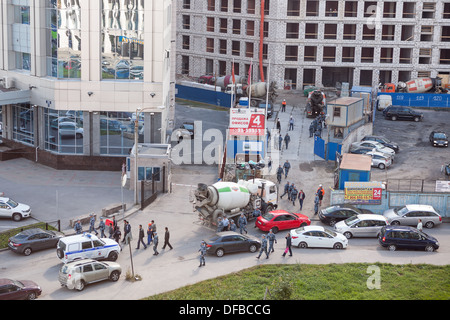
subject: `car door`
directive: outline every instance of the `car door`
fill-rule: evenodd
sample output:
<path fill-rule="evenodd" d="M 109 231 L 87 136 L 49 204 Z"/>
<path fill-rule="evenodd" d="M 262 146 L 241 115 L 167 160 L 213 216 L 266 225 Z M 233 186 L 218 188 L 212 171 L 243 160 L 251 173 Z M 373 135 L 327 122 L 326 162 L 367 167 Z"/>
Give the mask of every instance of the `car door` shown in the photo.
<path fill-rule="evenodd" d="M 248 251 L 249 247 L 249 241 L 244 237 L 240 235 L 233 235 L 232 237 L 232 241 L 235 248 L 234 252 L 235 251 L 240 252 L 244 251 Z"/>
<path fill-rule="evenodd" d="M 93 248 L 92 241 L 88 240 L 87 241 L 83 241 L 81 244 L 81 247 L 83 254 L 82 253 L 82 258 L 93 258 Z"/>
<path fill-rule="evenodd" d="M 92 255 L 93 259 L 97 259 L 106 258 L 108 254 L 107 250 L 104 248 L 104 244 L 102 241 L 98 240 L 94 240 L 93 242 L 92 240 L 93 246 L 93 253 Z"/>
<path fill-rule="evenodd" d="M 292 214 L 287 214 L 285 218 L 285 228 L 283 229 L 294 229 L 299 227 L 300 226 L 296 216 Z"/>
<path fill-rule="evenodd" d="M 351 227 L 351 231 L 354 237 L 366 237 L 367 235 L 367 221 L 363 220 L 356 223 Z"/>
<path fill-rule="evenodd" d="M 324 238 L 323 232 L 319 231 L 314 231 L 312 232 L 311 232 L 314 244 L 313 247 L 322 248 L 326 247 L 327 243 L 326 238 Z"/>
<path fill-rule="evenodd" d="M 286 220 L 287 216 L 288 215 L 282 214 L 280 215 L 279 215 L 273 220 L 274 222 L 274 226 L 275 226 L 280 230 L 286 229 L 285 228 L 286 224 Z"/>
<path fill-rule="evenodd" d="M 0 217 L 11 218 L 12 216 L 12 211 L 9 205 L 3 202 L 0 202 Z"/>
<path fill-rule="evenodd" d="M 90 283 L 96 281 L 96 274 L 94 271 L 93 265 L 92 263 L 88 263 L 88 264 L 83 265 L 82 270 L 82 274 L 84 278 L 86 283 Z"/>
<path fill-rule="evenodd" d="M 97 262 L 95 263 L 93 263 L 93 265 L 95 276 L 96 281 L 104 280 L 109 278 L 109 270 L 105 264 Z"/>
<path fill-rule="evenodd" d="M 401 223 L 404 225 L 408 225 L 413 226 L 417 225 L 418 221 L 418 220 L 417 216 L 419 215 L 420 217 L 421 213 L 417 211 L 410 211 L 403 215 Z"/>
<path fill-rule="evenodd" d="M 301 234 L 301 237 L 300 242 L 304 242 L 303 241 L 307 243 L 308 247 L 317 247 L 317 240 L 315 236 L 314 235 L 314 231 L 306 231 Z"/>

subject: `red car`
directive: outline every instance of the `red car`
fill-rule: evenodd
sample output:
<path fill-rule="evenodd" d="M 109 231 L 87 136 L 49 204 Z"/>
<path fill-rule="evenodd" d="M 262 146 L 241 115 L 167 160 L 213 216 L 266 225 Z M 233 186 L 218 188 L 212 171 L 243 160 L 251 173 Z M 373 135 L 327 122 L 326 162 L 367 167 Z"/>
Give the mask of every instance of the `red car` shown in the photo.
<path fill-rule="evenodd" d="M 310 225 L 311 221 L 308 217 L 302 214 L 298 213 L 290 213 L 284 210 L 275 210 L 264 214 L 258 217 L 254 225 L 261 230 L 267 232 L 272 229 L 273 233 L 277 233 L 279 230 L 294 229 L 304 226 Z"/>
<path fill-rule="evenodd" d="M 4 279 L 0 279 L 0 300 L 33 300 L 37 298 L 42 292 L 41 288 L 37 284 L 32 281 L 26 280 L 17 281 L 17 280 Z"/>

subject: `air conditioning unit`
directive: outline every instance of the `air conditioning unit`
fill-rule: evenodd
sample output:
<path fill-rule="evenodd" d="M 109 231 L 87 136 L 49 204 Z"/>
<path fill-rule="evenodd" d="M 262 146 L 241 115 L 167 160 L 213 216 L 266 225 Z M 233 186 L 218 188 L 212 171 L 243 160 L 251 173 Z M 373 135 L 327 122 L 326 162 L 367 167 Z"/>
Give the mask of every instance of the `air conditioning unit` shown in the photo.
<path fill-rule="evenodd" d="M 9 89 L 14 87 L 14 80 L 12 78 L 8 77 L 4 77 L 2 82 L 3 86 L 5 89 Z"/>

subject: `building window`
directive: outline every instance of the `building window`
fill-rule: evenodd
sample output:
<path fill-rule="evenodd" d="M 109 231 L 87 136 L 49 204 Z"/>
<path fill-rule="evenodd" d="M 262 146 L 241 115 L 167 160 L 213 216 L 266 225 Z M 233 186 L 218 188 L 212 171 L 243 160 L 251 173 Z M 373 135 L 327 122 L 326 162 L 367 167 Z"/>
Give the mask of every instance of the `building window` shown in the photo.
<path fill-rule="evenodd" d="M 333 116 L 336 117 L 341 117 L 341 107 L 335 106 L 333 109 Z"/>
<path fill-rule="evenodd" d="M 100 133 L 100 153 L 103 155 L 128 155 L 134 144 L 134 130 L 135 126 L 134 122 L 137 115 L 127 112 L 100 112 L 100 123 L 99 127 Z M 138 125 L 139 135 L 143 134 L 144 126 L 144 116 L 142 113 L 139 117 Z"/>
<path fill-rule="evenodd" d="M 144 76 L 144 64 L 143 60 L 144 56 L 144 0 L 129 1 L 125 0 L 116 1 L 112 3 L 108 0 L 103 0 L 102 11 L 102 79 L 143 80 Z"/>
<path fill-rule="evenodd" d="M 21 104 L 12 106 L 13 116 L 13 139 L 20 142 L 31 145 L 34 145 L 35 141 L 34 134 L 34 108 L 27 104 Z"/>
<path fill-rule="evenodd" d="M 82 47 L 81 38 L 81 9 L 78 1 L 63 1 L 49 0 L 47 8 L 47 28 L 48 42 L 47 47 L 48 51 L 47 56 L 47 75 L 53 77 L 64 79 L 81 79 L 81 51 Z"/>
<path fill-rule="evenodd" d="M 15 55 L 16 65 L 16 69 L 28 71 L 32 70 L 31 69 L 31 55 L 28 53 L 16 52 Z"/>
<path fill-rule="evenodd" d="M 153 175 L 154 177 L 156 182 L 160 182 L 161 180 L 161 168 L 159 167 L 138 167 L 138 180 L 141 181 L 152 181 Z"/>
<path fill-rule="evenodd" d="M 45 150 L 63 154 L 83 154 L 83 145 L 84 137 L 83 120 L 84 120 L 82 111 L 70 111 L 62 110 L 58 111 L 53 109 L 45 108 L 44 113 Z"/>
<path fill-rule="evenodd" d="M 16 22 L 14 23 L 30 25 L 30 7 L 28 6 L 14 6 L 14 12 L 15 16 L 14 20 Z"/>

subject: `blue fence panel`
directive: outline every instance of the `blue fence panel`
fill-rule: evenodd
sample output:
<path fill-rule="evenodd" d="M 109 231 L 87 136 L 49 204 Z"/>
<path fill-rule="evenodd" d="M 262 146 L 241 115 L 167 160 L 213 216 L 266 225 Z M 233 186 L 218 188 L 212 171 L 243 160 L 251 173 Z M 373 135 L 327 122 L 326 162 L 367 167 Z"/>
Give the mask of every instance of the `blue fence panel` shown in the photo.
<path fill-rule="evenodd" d="M 325 141 L 317 136 L 314 136 L 314 154 L 324 159 L 325 159 Z"/>
<path fill-rule="evenodd" d="M 377 95 L 390 95 L 392 98 L 392 104 L 395 106 L 418 107 L 443 107 L 450 108 L 450 94 L 437 94 L 425 93 L 421 94 L 411 93 L 380 93 Z"/>
<path fill-rule="evenodd" d="M 327 145 L 326 152 L 327 150 L 327 155 L 326 160 L 330 160 L 335 161 L 336 159 L 336 152 L 340 153 L 341 155 L 342 145 L 333 142 L 329 142 Z"/>
<path fill-rule="evenodd" d="M 231 95 L 226 93 L 210 90 L 180 85 L 176 85 L 177 92 L 176 97 L 182 99 L 204 103 L 218 106 L 230 108 L 231 106 Z"/>

